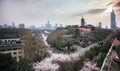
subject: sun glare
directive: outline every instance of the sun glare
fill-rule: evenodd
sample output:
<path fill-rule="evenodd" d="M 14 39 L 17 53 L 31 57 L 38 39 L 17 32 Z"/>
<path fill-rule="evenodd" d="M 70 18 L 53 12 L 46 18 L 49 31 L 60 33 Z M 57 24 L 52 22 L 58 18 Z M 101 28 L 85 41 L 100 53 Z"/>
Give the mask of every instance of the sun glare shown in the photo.
<path fill-rule="evenodd" d="M 113 9 L 110 5 L 106 10 L 106 12 L 112 12 L 112 8 Z"/>

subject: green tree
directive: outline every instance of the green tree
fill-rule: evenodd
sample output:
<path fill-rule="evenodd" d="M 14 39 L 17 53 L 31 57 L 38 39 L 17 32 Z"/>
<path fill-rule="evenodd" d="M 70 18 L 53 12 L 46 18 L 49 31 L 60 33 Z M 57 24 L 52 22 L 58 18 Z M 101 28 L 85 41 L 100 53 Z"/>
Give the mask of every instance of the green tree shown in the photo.
<path fill-rule="evenodd" d="M 33 71 L 33 68 L 32 63 L 29 59 L 25 58 L 23 59 L 21 59 L 17 64 L 16 71 Z"/>
<path fill-rule="evenodd" d="M 100 53 L 99 55 L 99 59 L 97 61 L 97 67 L 101 67 L 106 56 L 106 53 Z"/>
<path fill-rule="evenodd" d="M 68 41 L 66 44 L 66 45 L 68 48 L 69 51 L 70 49 L 70 48 L 73 44 L 73 42 L 72 41 Z"/>
<path fill-rule="evenodd" d="M 73 66 L 72 68 L 72 63 L 71 62 L 67 62 L 63 63 L 64 62 L 59 62 L 60 68 L 60 70 L 58 71 L 74 71 Z"/>
<path fill-rule="evenodd" d="M 79 29 L 75 29 L 73 36 L 73 38 L 78 38 L 80 36 L 80 32 Z"/>
<path fill-rule="evenodd" d="M 35 45 L 36 45 L 36 40 L 35 39 L 37 38 L 33 37 L 31 39 L 32 44 Z"/>
<path fill-rule="evenodd" d="M 116 51 L 119 58 L 120 58 L 120 45 L 116 46 Z"/>
<path fill-rule="evenodd" d="M 39 54 L 35 54 L 33 58 L 33 62 L 39 62 L 46 57 L 50 55 L 44 50 L 40 50 L 42 51 L 39 51 Z"/>
<path fill-rule="evenodd" d="M 82 56 L 80 59 L 75 61 L 69 62 L 58 62 L 58 63 L 60 66 L 60 70 L 58 71 L 77 71 L 81 69 L 84 65 L 84 58 Z"/>
<path fill-rule="evenodd" d="M 16 69 L 15 64 L 16 62 L 15 61 L 12 57 L 11 54 L 1 54 L 0 52 L 0 71 L 15 71 L 15 67 Z"/>
<path fill-rule="evenodd" d="M 74 71 L 78 71 L 78 70 L 82 69 L 82 68 L 84 65 L 84 58 L 82 56 L 80 59 L 74 62 L 72 68 L 73 66 Z"/>
<path fill-rule="evenodd" d="M 97 40 L 97 41 L 101 41 L 105 39 L 109 34 L 110 36 L 110 34 L 112 31 L 108 29 L 103 29 L 97 28 L 97 29 L 92 31 L 94 35 Z M 101 36 L 102 36 L 102 37 L 101 38 Z"/>
<path fill-rule="evenodd" d="M 73 28 L 69 28 L 65 30 L 68 30 L 64 33 L 67 34 L 70 35 L 68 34 L 73 34 L 74 33 L 74 29 Z"/>
<path fill-rule="evenodd" d="M 91 60 L 95 57 L 95 55 L 93 51 L 88 51 L 85 53 L 85 57 Z"/>

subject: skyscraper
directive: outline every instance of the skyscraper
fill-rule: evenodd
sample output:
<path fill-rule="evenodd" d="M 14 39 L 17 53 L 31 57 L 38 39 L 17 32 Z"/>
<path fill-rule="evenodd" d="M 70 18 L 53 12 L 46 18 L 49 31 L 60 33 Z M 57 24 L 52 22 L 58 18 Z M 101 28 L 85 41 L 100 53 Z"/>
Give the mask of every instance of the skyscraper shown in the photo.
<path fill-rule="evenodd" d="M 99 22 L 98 25 L 99 28 L 102 28 L 102 22 Z"/>
<path fill-rule="evenodd" d="M 19 28 L 22 29 L 26 28 L 25 27 L 25 25 L 23 24 L 19 24 Z"/>
<path fill-rule="evenodd" d="M 8 28 L 8 25 L 6 24 L 4 24 L 4 28 Z"/>
<path fill-rule="evenodd" d="M 12 21 L 12 28 L 16 28 L 15 25 L 14 21 L 13 23 Z"/>
<path fill-rule="evenodd" d="M 114 11 L 113 9 L 110 15 L 111 27 L 111 29 L 116 29 L 117 28 L 116 25 L 116 16 Z"/>
<path fill-rule="evenodd" d="M 60 23 L 60 27 L 63 27 L 62 23 L 61 25 Z"/>
<path fill-rule="evenodd" d="M 52 26 L 48 20 L 47 24 L 45 24 L 45 29 L 51 29 L 52 27 Z"/>

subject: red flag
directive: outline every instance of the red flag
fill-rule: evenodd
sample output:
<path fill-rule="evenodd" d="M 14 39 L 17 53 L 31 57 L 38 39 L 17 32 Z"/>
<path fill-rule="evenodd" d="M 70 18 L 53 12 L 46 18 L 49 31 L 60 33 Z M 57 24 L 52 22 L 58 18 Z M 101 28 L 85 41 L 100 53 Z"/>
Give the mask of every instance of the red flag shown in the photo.
<path fill-rule="evenodd" d="M 115 46 L 120 45 L 120 42 L 116 37 L 113 42 L 113 46 Z"/>

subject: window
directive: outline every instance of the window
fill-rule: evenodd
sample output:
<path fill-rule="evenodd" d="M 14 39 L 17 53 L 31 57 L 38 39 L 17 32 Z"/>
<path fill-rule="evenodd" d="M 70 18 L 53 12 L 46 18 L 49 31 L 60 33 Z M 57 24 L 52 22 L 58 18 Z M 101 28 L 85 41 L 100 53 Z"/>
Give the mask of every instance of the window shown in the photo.
<path fill-rule="evenodd" d="M 13 52 L 13 54 L 17 54 L 17 52 Z"/>
<path fill-rule="evenodd" d="M 17 50 L 15 47 L 13 50 Z"/>
<path fill-rule="evenodd" d="M 23 58 L 21 57 L 23 56 L 19 56 L 19 59 Z"/>
<path fill-rule="evenodd" d="M 19 55 L 20 54 L 23 52 L 19 51 Z"/>

